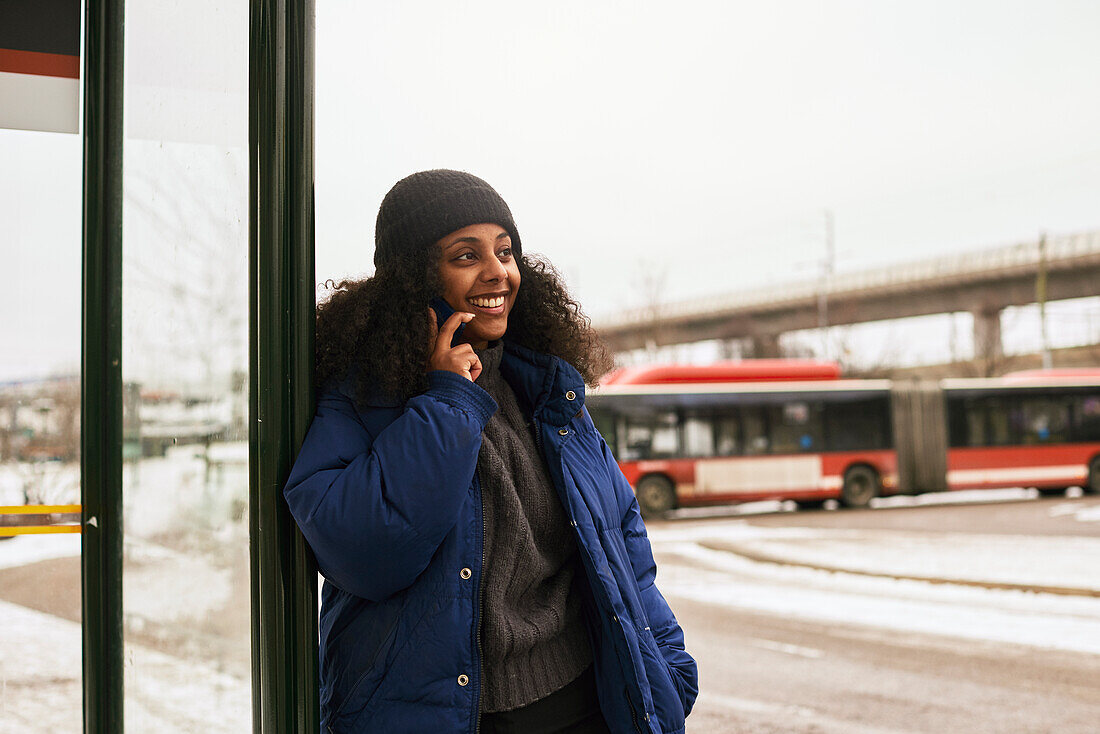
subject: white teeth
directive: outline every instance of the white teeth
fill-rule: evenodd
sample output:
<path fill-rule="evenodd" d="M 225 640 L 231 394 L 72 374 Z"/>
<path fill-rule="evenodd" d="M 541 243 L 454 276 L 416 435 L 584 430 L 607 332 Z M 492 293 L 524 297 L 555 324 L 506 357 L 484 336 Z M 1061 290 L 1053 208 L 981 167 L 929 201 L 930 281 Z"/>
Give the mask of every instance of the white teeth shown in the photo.
<path fill-rule="evenodd" d="M 491 298 L 482 298 L 468 299 L 471 303 L 477 306 L 485 308 L 494 308 L 503 305 L 505 298 L 502 296 L 499 297 Z"/>

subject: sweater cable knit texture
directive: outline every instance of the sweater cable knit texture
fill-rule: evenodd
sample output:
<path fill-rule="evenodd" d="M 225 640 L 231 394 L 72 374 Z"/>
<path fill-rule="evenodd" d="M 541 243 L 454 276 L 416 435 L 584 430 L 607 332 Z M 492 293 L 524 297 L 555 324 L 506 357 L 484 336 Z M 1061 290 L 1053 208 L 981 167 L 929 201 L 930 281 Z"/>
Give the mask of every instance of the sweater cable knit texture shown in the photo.
<path fill-rule="evenodd" d="M 500 408 L 485 427 L 476 468 L 482 485 L 486 562 L 484 566 L 482 616 L 483 680 L 481 707 L 487 713 L 519 708 L 546 696 L 573 681 L 591 663 L 591 647 L 581 614 L 581 598 L 575 585 L 579 562 L 576 541 L 534 438 L 532 428 L 499 368 L 504 347 L 500 342 L 477 352 L 483 367 L 476 383 L 492 396 Z"/>

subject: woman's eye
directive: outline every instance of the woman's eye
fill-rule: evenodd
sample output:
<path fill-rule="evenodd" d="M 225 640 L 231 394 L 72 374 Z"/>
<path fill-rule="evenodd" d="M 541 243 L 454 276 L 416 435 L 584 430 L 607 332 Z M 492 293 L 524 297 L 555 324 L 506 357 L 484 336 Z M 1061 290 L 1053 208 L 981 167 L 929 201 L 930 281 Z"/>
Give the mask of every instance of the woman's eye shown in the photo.
<path fill-rule="evenodd" d="M 455 260 L 469 260 L 474 258 L 474 254 L 471 252 L 465 252 L 455 257 Z"/>
<path fill-rule="evenodd" d="M 507 259 L 512 257 L 512 247 L 508 247 L 503 249 L 498 253 L 498 257 L 502 259 Z"/>

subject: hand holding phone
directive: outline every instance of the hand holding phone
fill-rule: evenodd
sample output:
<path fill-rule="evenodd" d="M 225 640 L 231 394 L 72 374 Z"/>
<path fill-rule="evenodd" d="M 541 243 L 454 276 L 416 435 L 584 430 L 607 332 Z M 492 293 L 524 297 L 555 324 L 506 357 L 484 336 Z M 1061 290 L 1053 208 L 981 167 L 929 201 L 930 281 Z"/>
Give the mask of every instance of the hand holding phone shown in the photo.
<path fill-rule="evenodd" d="M 436 316 L 436 328 L 441 330 L 444 324 L 455 312 L 453 308 L 441 297 L 435 297 L 430 301 L 430 305 Z M 457 328 L 451 343 L 452 347 L 457 346 L 461 334 L 465 326 L 465 322 L 461 322 Z"/>
<path fill-rule="evenodd" d="M 475 382 L 482 370 L 480 360 L 470 344 L 458 342 L 458 334 L 465 325 L 474 318 L 474 313 L 456 312 L 443 302 L 443 307 L 438 307 L 433 299 L 432 308 L 429 314 L 434 326 L 432 351 L 429 357 L 429 369 L 451 371 Z M 441 312 L 450 312 L 446 318 L 441 318 Z"/>

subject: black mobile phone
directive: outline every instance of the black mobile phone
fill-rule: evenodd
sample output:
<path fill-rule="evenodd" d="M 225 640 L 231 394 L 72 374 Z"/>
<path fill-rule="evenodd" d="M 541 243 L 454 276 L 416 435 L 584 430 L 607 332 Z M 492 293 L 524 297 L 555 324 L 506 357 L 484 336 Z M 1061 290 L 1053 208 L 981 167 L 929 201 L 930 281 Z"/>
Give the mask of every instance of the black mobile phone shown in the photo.
<path fill-rule="evenodd" d="M 442 329 L 444 322 L 456 312 L 442 297 L 435 297 L 430 301 L 430 305 L 436 315 L 437 323 L 437 327 Z M 460 323 L 454 334 L 451 345 L 453 347 L 460 343 L 460 336 L 466 325 L 465 323 Z"/>

